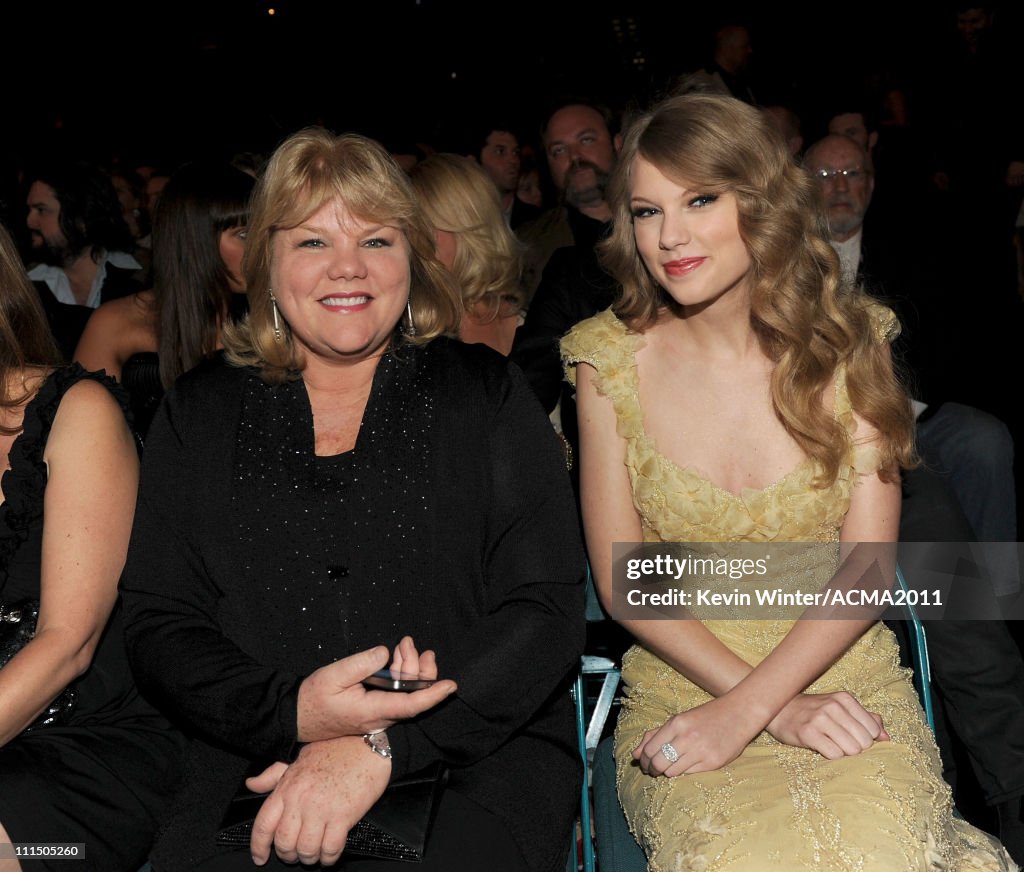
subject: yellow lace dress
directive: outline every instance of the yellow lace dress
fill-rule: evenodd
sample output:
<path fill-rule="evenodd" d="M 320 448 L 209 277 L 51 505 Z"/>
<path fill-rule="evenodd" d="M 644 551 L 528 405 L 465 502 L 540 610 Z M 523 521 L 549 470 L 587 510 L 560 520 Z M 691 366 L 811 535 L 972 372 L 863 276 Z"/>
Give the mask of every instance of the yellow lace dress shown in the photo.
<path fill-rule="evenodd" d="M 859 870 L 863 872 L 901 872 L 907 870 L 1012 870 L 1017 868 L 996 840 L 952 816 L 951 793 L 941 778 L 940 760 L 907 671 L 900 667 L 896 639 L 882 623 L 873 626 L 808 691 L 851 691 L 868 710 L 880 713 L 891 738 L 858 755 L 830 761 L 812 751 L 784 745 L 762 732 L 737 759 L 719 770 L 674 778 L 645 776 L 630 756 L 646 730 L 659 727 L 671 716 L 709 701 L 709 695 L 644 648 L 635 645 L 622 661 L 626 695 L 615 736 L 619 794 L 632 830 L 646 851 L 652 872 L 714 872 L 718 870 Z M 639 401 L 635 354 L 644 342 L 608 310 L 576 326 L 561 342 L 569 379 L 580 361 L 595 367 L 597 389 L 613 402 L 645 542 L 836 542 L 857 475 L 873 473 L 880 463 L 876 449 L 856 446 L 833 487 L 814 488 L 815 466 L 807 460 L 770 487 L 735 494 L 717 487 L 692 469 L 679 467 L 661 455 L 645 432 Z M 783 639 L 792 620 L 708 620 L 704 623 L 731 649 L 752 665 L 758 663 Z M 835 570 L 834 549 L 808 549 L 817 565 L 801 567 L 799 586 L 807 591 L 809 573 L 822 588 Z M 836 415 L 850 429 L 854 423 L 842 372 L 838 373 L 835 400 Z M 886 309 L 877 325 L 879 336 L 887 338 L 899 328 Z M 735 584 L 724 578 L 723 591 Z"/>

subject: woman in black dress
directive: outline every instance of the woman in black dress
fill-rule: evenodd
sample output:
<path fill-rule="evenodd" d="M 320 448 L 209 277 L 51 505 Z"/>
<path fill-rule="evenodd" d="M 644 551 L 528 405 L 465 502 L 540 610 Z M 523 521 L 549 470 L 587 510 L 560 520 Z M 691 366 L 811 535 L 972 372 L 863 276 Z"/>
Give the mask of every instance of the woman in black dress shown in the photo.
<path fill-rule="evenodd" d="M 278 149 L 254 195 L 244 267 L 251 313 L 240 329 L 225 333 L 226 358 L 179 378 L 154 422 L 147 445 L 136 523 L 123 586 L 132 663 L 145 690 L 196 735 L 174 813 L 152 856 L 157 872 L 202 868 L 252 868 L 253 862 L 342 863 L 345 869 L 394 868 L 390 862 L 353 860 L 342 853 L 348 831 L 379 798 L 391 780 L 443 761 L 451 773 L 420 869 L 552 870 L 564 867 L 580 776 L 568 687 L 583 644 L 583 559 L 571 491 L 556 438 L 522 375 L 493 350 L 448 339 L 458 328 L 461 306 L 405 175 L 379 146 L 361 137 L 311 130 L 294 135 Z M 347 657 L 366 648 L 380 651 L 361 675 L 386 664 L 386 649 L 407 635 L 435 653 L 439 675 L 458 683 L 422 703 L 419 717 L 368 719 L 364 712 L 382 692 L 362 692 Z M 250 849 L 229 854 L 215 845 L 216 827 L 251 765 L 268 768 L 248 786 L 271 793 L 260 811 Z M 420 660 L 407 641 L 402 659 Z M 361 734 L 387 727 L 368 743 Z"/>
<path fill-rule="evenodd" d="M 0 843 L 83 843 L 87 869 L 135 870 L 144 860 L 156 829 L 156 819 L 173 787 L 179 762 L 180 736 L 138 696 L 125 658 L 117 600 L 117 583 L 125 559 L 138 482 L 138 457 L 120 400 L 108 379 L 77 367 L 55 367 L 59 359 L 34 290 L 28 282 L 9 236 L 0 228 L 0 443 L 4 465 L 0 511 L 0 601 L 7 629 L 39 610 L 35 635 L 0 670 Z M 61 857 L 0 860 L 0 869 L 66 868 Z"/>

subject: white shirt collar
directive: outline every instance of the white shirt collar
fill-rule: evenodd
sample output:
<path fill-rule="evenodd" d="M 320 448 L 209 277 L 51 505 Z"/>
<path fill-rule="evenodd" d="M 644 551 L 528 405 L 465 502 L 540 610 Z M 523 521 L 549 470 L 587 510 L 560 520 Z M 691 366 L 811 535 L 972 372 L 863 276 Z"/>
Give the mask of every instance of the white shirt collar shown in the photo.
<path fill-rule="evenodd" d="M 857 275 L 859 270 L 861 255 L 862 227 L 849 239 L 841 242 L 831 239 L 831 245 L 839 256 L 843 283 L 852 286 L 857 285 Z"/>
<path fill-rule="evenodd" d="M 108 263 L 115 267 L 133 270 L 141 269 L 141 265 L 129 254 L 119 251 L 107 252 L 103 251 L 97 261 L 98 267 L 89 296 L 85 304 L 89 308 L 95 309 L 100 305 L 102 288 L 106 278 L 106 267 Z M 29 271 L 28 275 L 31 280 L 45 282 L 53 295 L 61 303 L 71 305 L 79 305 L 73 294 L 66 273 L 60 267 L 44 264 L 40 264 Z"/>

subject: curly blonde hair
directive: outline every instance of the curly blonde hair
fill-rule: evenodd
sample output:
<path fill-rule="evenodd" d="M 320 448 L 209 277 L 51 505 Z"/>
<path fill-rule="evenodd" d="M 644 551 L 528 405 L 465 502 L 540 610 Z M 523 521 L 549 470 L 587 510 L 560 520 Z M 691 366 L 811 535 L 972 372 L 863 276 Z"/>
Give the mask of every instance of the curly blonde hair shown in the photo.
<path fill-rule="evenodd" d="M 520 245 L 505 222 L 498 191 L 484 171 L 470 159 L 452 154 L 435 154 L 415 166 L 410 172 L 411 181 L 428 221 L 436 229 L 453 233 L 456 237 L 455 255 L 451 270 L 461 291 L 463 307 L 470 313 L 479 302 L 484 302 L 496 318 L 502 302 L 522 306 L 523 299 L 520 283 L 522 272 L 522 257 Z"/>
<path fill-rule="evenodd" d="M 792 161 L 783 142 L 758 111 L 731 97 L 693 93 L 668 99 L 637 118 L 627 132 L 609 191 L 615 229 L 601 247 L 602 261 L 623 288 L 612 310 L 635 331 L 642 332 L 666 310 L 679 313 L 679 305 L 654 281 L 637 252 L 630 209 L 631 171 L 640 156 L 669 178 L 708 193 L 731 192 L 737 200 L 739 232 L 750 256 L 751 325 L 765 354 L 774 363 L 770 391 L 776 415 L 804 452 L 820 465 L 822 486 L 834 481 L 850 446 L 850 436 L 825 406 L 824 393 L 841 365 L 845 367 L 848 392 L 853 409 L 878 430 L 882 480 L 896 480 L 899 468 L 914 465 L 912 412 L 907 395 L 894 374 L 887 342 L 878 337 L 868 298 L 841 292 L 839 260 L 828 241 L 827 219 L 818 188 L 808 174 Z"/>
<path fill-rule="evenodd" d="M 356 134 L 334 135 L 321 128 L 309 128 L 289 136 L 275 152 L 255 190 L 251 204 L 243 268 L 250 308 L 248 317 L 241 324 L 224 328 L 224 344 L 228 360 L 235 364 L 256 366 L 265 380 L 275 384 L 296 376 L 304 368 L 304 360 L 285 322 L 281 341 L 275 337 L 273 304 L 270 296 L 273 237 L 278 231 L 295 228 L 329 202 L 340 201 L 351 214 L 365 221 L 396 226 L 402 231 L 410 247 L 410 305 L 416 334 L 396 335 L 395 342 L 422 344 L 442 334 L 456 334 L 461 316 L 460 296 L 449 273 L 435 258 L 433 234 L 425 220 L 406 175 L 378 143 Z"/>

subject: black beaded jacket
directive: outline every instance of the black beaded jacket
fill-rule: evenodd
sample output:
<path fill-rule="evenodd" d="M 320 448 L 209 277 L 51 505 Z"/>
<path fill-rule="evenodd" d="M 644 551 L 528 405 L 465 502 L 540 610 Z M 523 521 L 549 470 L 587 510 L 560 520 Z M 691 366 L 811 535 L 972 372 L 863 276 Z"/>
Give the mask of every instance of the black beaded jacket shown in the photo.
<path fill-rule="evenodd" d="M 557 869 L 563 862 L 581 777 L 568 686 L 583 647 L 583 558 L 571 488 L 556 437 L 520 371 L 486 348 L 440 339 L 420 348 L 402 347 L 384 355 L 377 369 L 355 449 L 335 457 L 315 457 L 311 409 L 302 379 L 270 387 L 255 372 L 216 361 L 183 377 L 165 399 L 147 440 L 136 521 L 122 587 L 130 658 L 143 693 L 194 736 L 182 793 L 153 854 L 154 866 L 165 872 L 192 867 L 217 851 L 212 838 L 222 815 L 250 764 L 286 758 L 296 739 L 296 696 L 302 679 L 321 665 L 376 644 L 394 645 L 405 633 L 437 653 L 440 672 L 460 685 L 456 695 L 428 714 L 388 729 L 395 778 L 443 759 L 451 769 L 449 786 L 504 819 L 532 870 Z"/>

